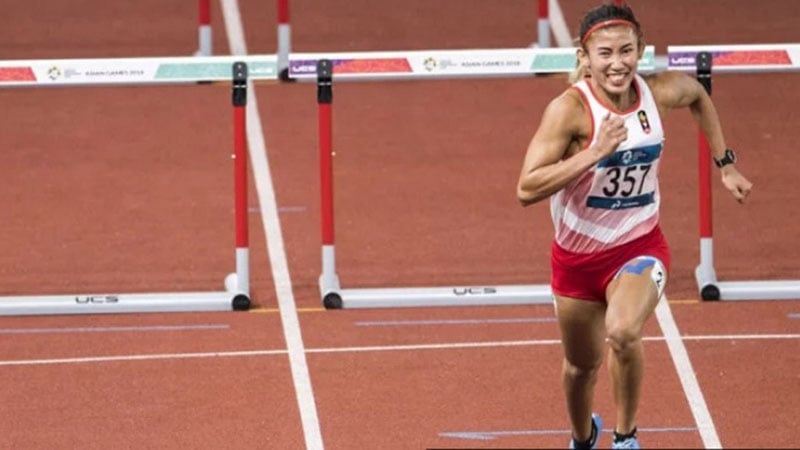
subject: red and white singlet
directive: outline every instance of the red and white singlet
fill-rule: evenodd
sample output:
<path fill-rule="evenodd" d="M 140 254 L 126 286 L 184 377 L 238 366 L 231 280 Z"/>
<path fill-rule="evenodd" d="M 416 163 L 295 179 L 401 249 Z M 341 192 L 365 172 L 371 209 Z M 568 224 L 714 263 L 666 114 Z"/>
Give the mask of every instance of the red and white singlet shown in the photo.
<path fill-rule="evenodd" d="M 555 230 L 555 241 L 561 248 L 570 252 L 583 254 L 600 252 L 632 241 L 647 234 L 658 225 L 660 200 L 658 181 L 658 174 L 664 136 L 661 119 L 653 96 L 644 79 L 637 74 L 632 84 L 638 93 L 636 103 L 626 111 L 619 111 L 600 102 L 587 80 L 582 80 L 573 86 L 581 95 L 590 112 L 592 134 L 587 149 L 595 143 L 603 118 L 610 112 L 623 118 L 627 129 L 628 137 L 613 154 L 600 161 L 592 168 L 577 178 L 551 197 L 551 214 Z"/>

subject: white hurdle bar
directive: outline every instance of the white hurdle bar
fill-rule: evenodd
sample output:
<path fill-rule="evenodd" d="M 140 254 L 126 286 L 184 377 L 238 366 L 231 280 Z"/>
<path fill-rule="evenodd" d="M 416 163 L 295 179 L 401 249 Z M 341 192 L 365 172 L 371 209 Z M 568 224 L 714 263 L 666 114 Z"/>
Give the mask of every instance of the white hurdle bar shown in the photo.
<path fill-rule="evenodd" d="M 180 84 L 194 84 L 206 82 L 232 82 L 232 67 L 235 62 L 244 62 L 248 67 L 248 80 L 277 80 L 277 70 L 276 57 L 272 55 L 250 55 L 237 57 L 225 56 L 193 57 L 120 58 L 112 59 L 93 58 L 85 59 L 19 60 L 0 61 L 0 88 L 19 87 L 137 85 Z"/>
<path fill-rule="evenodd" d="M 247 173 L 246 108 L 247 88 L 250 80 L 277 80 L 277 64 L 274 55 L 264 56 L 95 59 L 28 60 L 0 61 L 0 87 L 16 87 L 180 84 L 204 82 L 226 81 L 232 84 L 234 135 L 234 181 L 235 239 L 235 272 L 229 273 L 221 284 L 225 290 L 206 292 L 116 293 L 100 293 L 57 295 L 0 296 L 0 316 L 75 314 L 221 311 L 246 310 L 250 308 L 248 230 L 247 219 Z"/>
<path fill-rule="evenodd" d="M 290 62 L 290 74 L 302 81 L 316 80 L 318 87 L 322 239 L 322 272 L 319 278 L 319 287 L 323 305 L 328 309 L 357 308 L 501 305 L 524 304 L 546 304 L 552 302 L 552 293 L 549 285 L 499 285 L 483 284 L 430 287 L 342 288 L 336 270 L 334 234 L 333 188 L 332 87 L 334 80 L 364 81 L 410 79 L 531 76 L 541 74 L 567 73 L 574 70 L 576 62 L 576 48 L 525 49 L 424 51 L 363 53 L 294 54 Z M 648 46 L 640 64 L 640 70 L 655 71 L 654 47 Z"/>
<path fill-rule="evenodd" d="M 575 68 L 577 48 L 531 48 L 440 50 L 400 51 L 335 53 L 292 53 L 289 62 L 289 77 L 302 82 L 317 82 L 317 65 L 320 60 L 330 60 L 333 65 L 333 78 L 337 81 L 382 81 L 500 77 L 507 78 L 570 73 Z M 657 70 L 654 46 L 647 46 L 639 65 L 640 72 L 651 72 Z"/>
<path fill-rule="evenodd" d="M 565 20 L 558 0 L 537 0 L 537 39 L 531 47 L 546 48 L 551 48 L 551 31 L 555 38 L 558 47 L 567 48 L 572 47 L 574 43 Z M 277 16 L 278 20 L 277 31 L 277 52 L 279 76 L 282 81 L 291 81 L 292 79 L 289 75 L 288 66 L 291 56 L 291 29 L 289 9 L 289 0 L 277 0 Z M 612 0 L 618 5 L 623 4 L 622 0 Z"/>
<path fill-rule="evenodd" d="M 711 154 L 704 136 L 700 132 L 698 137 L 699 155 L 699 206 L 700 228 L 700 262 L 695 271 L 695 277 L 702 300 L 769 300 L 800 299 L 800 280 L 761 280 L 719 281 L 714 267 L 713 250 Z M 695 46 L 668 46 L 668 69 L 697 72 L 699 79 L 706 79 L 706 88 L 710 94 L 711 73 L 764 73 L 800 71 L 800 43 L 784 44 L 717 45 Z"/>

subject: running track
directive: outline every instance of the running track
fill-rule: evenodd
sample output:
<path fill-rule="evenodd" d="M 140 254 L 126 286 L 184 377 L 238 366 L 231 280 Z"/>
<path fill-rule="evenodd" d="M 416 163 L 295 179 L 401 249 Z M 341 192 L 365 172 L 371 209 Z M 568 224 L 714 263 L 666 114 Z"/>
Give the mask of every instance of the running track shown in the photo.
<path fill-rule="evenodd" d="M 298 84 L 257 87 L 252 113 L 261 127 L 250 126 L 254 181 L 250 190 L 253 312 L 14 318 L 0 318 L 0 399 L 3 405 L 0 438 L 6 448 L 290 448 L 561 447 L 569 439 L 559 382 L 560 352 L 552 307 L 538 306 L 321 311 L 315 285 L 320 270 L 315 87 Z M 233 260 L 229 158 L 230 90 L 219 86 L 159 88 L 97 88 L 0 91 L 3 108 L 0 200 L 4 207 L 0 282 L 4 294 L 218 289 Z M 560 79 L 347 84 L 335 86 L 337 252 L 340 279 L 350 286 L 546 283 L 549 235 L 547 205 L 519 209 L 513 195 L 522 154 L 546 102 L 565 86 Z M 692 273 L 697 261 L 695 131 L 687 112 L 666 118 L 667 154 L 663 171 L 663 226 L 673 250 L 674 272 L 666 294 L 671 300 L 646 327 L 647 374 L 639 423 L 647 447 L 792 447 L 800 424 L 797 393 L 800 370 L 800 301 L 698 304 Z M 730 144 L 738 149 L 757 190 L 749 205 L 740 208 L 715 186 L 716 259 L 721 278 L 796 278 L 798 193 L 792 172 L 799 96 L 793 74 L 764 76 L 728 75 L 715 78 L 714 95 Z M 481 1 L 380 3 L 354 0 L 346 2 L 305 1 L 292 6 L 294 51 L 347 51 L 520 47 L 535 40 L 535 1 L 505 0 L 500 8 Z M 36 1 L 5 6 L 1 59 L 189 55 L 196 45 L 195 2 Z M 669 44 L 795 42 L 798 7 L 793 0 L 674 2 L 631 1 L 659 54 Z M 269 53 L 275 50 L 275 6 L 267 2 L 241 2 L 240 9 L 227 0 L 212 10 L 215 51 Z M 598 384 L 597 409 L 613 425 L 611 400 L 605 375 Z M 594 2 L 580 0 L 561 5 L 570 25 Z"/>

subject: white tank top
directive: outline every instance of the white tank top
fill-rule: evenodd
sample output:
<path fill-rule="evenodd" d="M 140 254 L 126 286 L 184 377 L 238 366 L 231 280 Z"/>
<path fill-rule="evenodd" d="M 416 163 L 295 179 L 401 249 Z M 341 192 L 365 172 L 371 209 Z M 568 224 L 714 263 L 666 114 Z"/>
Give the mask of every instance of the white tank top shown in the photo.
<path fill-rule="evenodd" d="M 594 253 L 629 242 L 648 233 L 657 225 L 660 200 L 658 181 L 658 172 L 664 137 L 661 120 L 652 94 L 644 79 L 637 74 L 633 83 L 638 94 L 636 104 L 622 112 L 610 108 L 599 101 L 587 80 L 581 80 L 573 86 L 581 95 L 591 114 L 592 134 L 587 149 L 595 143 L 603 118 L 610 112 L 623 118 L 627 127 L 628 137 L 613 154 L 602 160 L 551 197 L 551 214 L 555 229 L 555 240 L 563 249 L 576 253 Z"/>

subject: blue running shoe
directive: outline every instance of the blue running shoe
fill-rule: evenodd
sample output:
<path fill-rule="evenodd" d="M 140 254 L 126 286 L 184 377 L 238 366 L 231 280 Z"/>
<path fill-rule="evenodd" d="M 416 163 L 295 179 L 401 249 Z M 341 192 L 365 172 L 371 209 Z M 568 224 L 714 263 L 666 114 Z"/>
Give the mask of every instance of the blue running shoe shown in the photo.
<path fill-rule="evenodd" d="M 619 436 L 615 431 L 611 449 L 641 449 L 640 444 L 636 436 L 636 428 L 628 435 L 624 436 Z"/>
<path fill-rule="evenodd" d="M 592 425 L 590 442 L 589 449 L 596 449 L 600 434 L 603 428 L 603 423 L 601 418 L 599 414 L 593 413 L 592 416 Z M 573 437 L 572 439 L 570 439 L 569 449 L 574 449 L 583 448 L 576 445 L 576 442 Z"/>

